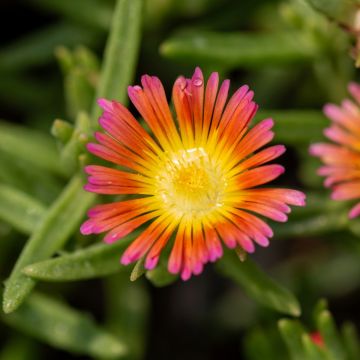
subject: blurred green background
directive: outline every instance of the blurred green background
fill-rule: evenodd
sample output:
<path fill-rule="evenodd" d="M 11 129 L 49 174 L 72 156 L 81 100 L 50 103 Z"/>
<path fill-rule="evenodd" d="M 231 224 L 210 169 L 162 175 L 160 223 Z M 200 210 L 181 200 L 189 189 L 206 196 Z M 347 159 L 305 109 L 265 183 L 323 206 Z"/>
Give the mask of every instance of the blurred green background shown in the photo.
<path fill-rule="evenodd" d="M 348 204 L 331 201 L 316 172 L 319 162 L 307 154 L 310 143 L 323 140 L 322 130 L 329 123 L 320 110 L 327 101 L 338 103 L 347 96 L 346 85 L 357 77 L 355 63 L 357 52 L 354 21 L 359 4 L 357 0 L 242 0 L 22 0 L 1 0 L 0 5 L 0 271 L 2 282 L 3 311 L 0 316 L 0 360 L 35 359 L 204 359 L 295 360 L 308 359 L 359 360 L 360 351 L 356 330 L 360 322 L 358 307 L 360 296 L 360 220 L 347 220 Z M 119 265 L 120 254 L 134 235 L 113 245 L 101 244 L 101 238 L 80 236 L 78 229 L 90 204 L 103 200 L 81 190 L 85 180 L 81 167 L 91 160 L 84 149 L 97 126 L 99 111 L 94 99 L 101 96 L 127 103 L 126 86 L 137 82 L 144 73 L 159 76 L 170 95 L 172 84 L 178 75 L 190 76 L 195 66 L 200 66 L 206 75 L 217 70 L 223 79 L 230 78 L 233 91 L 246 82 L 255 92 L 255 101 L 261 106 L 255 122 L 269 116 L 275 119 L 276 143 L 284 143 L 289 150 L 278 160 L 288 168 L 278 184 L 304 190 L 308 196 L 308 207 L 294 210 L 286 224 L 271 224 L 276 233 L 269 249 L 258 249 L 253 258 L 241 263 L 235 254 L 227 253 L 217 265 L 208 265 L 202 275 L 184 283 L 166 273 L 165 261 L 156 270 L 145 272 L 140 262 L 134 269 Z M 317 346 L 309 335 L 315 332 L 320 334 L 325 344 Z"/>

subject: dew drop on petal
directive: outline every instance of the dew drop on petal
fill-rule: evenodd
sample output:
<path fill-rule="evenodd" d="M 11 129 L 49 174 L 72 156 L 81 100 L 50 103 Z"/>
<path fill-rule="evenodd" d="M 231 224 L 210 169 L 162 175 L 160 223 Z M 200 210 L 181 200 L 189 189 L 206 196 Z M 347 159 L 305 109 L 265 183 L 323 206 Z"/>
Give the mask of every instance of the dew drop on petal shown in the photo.
<path fill-rule="evenodd" d="M 202 79 L 198 78 L 195 78 L 193 81 L 194 86 L 195 86 L 199 87 L 203 85 L 203 83 Z"/>

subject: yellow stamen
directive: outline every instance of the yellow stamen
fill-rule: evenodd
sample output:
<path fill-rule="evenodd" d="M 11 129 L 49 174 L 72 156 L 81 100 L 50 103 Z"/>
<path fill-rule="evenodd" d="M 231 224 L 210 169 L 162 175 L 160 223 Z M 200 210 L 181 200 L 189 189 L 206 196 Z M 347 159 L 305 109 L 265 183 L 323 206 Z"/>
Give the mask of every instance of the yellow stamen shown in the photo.
<path fill-rule="evenodd" d="M 157 193 L 163 203 L 170 209 L 176 212 L 178 215 L 189 214 L 197 216 L 202 216 L 207 214 L 221 206 L 226 185 L 225 179 L 219 167 L 212 163 L 210 158 L 203 148 L 193 148 L 186 150 L 181 150 L 168 156 L 166 160 L 162 162 L 160 172 L 156 179 Z"/>

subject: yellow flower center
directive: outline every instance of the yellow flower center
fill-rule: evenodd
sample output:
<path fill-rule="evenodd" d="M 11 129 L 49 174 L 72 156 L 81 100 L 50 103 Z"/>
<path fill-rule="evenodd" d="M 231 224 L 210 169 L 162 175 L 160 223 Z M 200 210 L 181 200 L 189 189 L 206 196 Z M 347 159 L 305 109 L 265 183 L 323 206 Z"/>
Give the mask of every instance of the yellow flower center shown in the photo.
<path fill-rule="evenodd" d="M 162 163 L 161 172 L 157 177 L 157 184 L 158 194 L 161 198 L 164 204 L 179 215 L 189 214 L 190 215 L 204 215 L 208 213 L 221 205 L 224 191 L 226 185 L 224 177 L 219 169 L 210 160 L 208 155 L 203 148 L 192 148 L 194 149 L 182 150 L 167 157 Z"/>

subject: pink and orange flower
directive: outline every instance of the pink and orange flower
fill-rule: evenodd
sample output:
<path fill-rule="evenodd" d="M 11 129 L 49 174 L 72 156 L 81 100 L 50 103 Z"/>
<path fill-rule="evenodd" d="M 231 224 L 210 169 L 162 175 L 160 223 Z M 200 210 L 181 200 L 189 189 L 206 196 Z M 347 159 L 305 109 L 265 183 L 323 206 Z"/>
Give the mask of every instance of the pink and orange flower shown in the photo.
<path fill-rule="evenodd" d="M 324 108 L 324 113 L 332 122 L 331 127 L 324 129 L 324 135 L 334 143 L 321 143 L 313 144 L 310 148 L 311 154 L 320 158 L 325 165 L 318 169 L 318 174 L 326 177 L 324 185 L 332 189 L 331 197 L 335 200 L 358 200 L 360 197 L 360 110 L 359 106 L 360 102 L 360 86 L 355 83 L 350 83 L 348 88 L 350 93 L 358 104 L 348 99 L 344 100 L 340 107 L 333 104 L 327 104 Z M 354 218 L 360 215 L 360 201 L 349 211 L 349 217 Z"/>
<path fill-rule="evenodd" d="M 295 190 L 276 188 L 258 188 L 258 186 L 270 182 L 285 171 L 281 165 L 267 163 L 281 155 L 285 150 L 285 146 L 277 145 L 259 150 L 273 139 L 273 120 L 265 119 L 249 130 L 249 124 L 258 107 L 253 100 L 253 92 L 245 85 L 240 87 L 227 102 L 230 83 L 227 79 L 220 86 L 218 73 L 212 73 L 205 86 L 202 72 L 198 67 L 190 80 L 179 76 L 173 87 L 173 99 L 176 122 L 169 107 L 163 87 L 159 79 L 145 74 L 141 80 L 142 86 L 129 86 L 128 95 L 151 131 L 150 135 L 126 108 L 118 102 L 101 99 L 99 103 L 104 111 L 98 122 L 105 131 L 95 133 L 97 143 L 88 143 L 88 150 L 97 156 L 115 164 L 116 168 L 93 165 L 85 167 L 89 177 L 85 190 L 101 194 L 131 195 L 118 201 L 95 206 L 88 213 L 89 219 L 80 227 L 83 234 L 107 233 L 103 241 L 110 243 L 119 240 L 144 224 L 144 230 L 129 246 L 122 255 L 121 263 L 125 265 L 144 258 L 144 267 L 149 270 L 155 268 L 165 246 L 172 247 L 168 262 L 169 273 L 180 273 L 183 280 L 189 279 L 192 274 L 200 274 L 206 262 L 214 262 L 223 255 L 223 244 L 229 248 L 239 247 L 249 253 L 255 252 L 255 244 L 266 247 L 274 231 L 257 214 L 280 222 L 286 221 L 291 205 L 304 206 L 305 197 L 303 193 Z"/>

